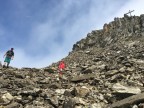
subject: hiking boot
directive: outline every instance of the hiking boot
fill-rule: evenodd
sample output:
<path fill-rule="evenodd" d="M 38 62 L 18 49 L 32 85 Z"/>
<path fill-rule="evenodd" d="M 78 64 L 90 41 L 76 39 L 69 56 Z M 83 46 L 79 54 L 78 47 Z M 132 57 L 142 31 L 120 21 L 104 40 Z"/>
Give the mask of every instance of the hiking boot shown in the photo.
<path fill-rule="evenodd" d="M 5 68 L 5 65 L 3 65 L 3 68 Z"/>

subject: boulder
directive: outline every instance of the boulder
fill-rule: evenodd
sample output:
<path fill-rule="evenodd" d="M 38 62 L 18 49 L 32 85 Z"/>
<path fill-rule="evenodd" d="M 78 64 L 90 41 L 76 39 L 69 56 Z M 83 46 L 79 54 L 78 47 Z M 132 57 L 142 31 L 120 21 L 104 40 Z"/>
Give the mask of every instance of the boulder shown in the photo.
<path fill-rule="evenodd" d="M 113 88 L 113 93 L 117 93 L 124 94 L 122 93 L 127 94 L 140 94 L 141 92 L 140 88 L 136 87 L 134 87 L 124 86 L 119 83 L 117 83 L 113 85 L 112 90 Z"/>

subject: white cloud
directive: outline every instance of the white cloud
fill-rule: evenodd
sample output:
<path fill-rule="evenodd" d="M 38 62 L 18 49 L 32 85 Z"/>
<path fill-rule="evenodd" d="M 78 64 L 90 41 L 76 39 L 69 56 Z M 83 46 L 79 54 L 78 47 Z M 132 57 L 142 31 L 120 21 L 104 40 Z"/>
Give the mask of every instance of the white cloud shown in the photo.
<path fill-rule="evenodd" d="M 67 18 L 67 21 L 71 20 L 71 16 L 68 17 L 67 15 L 68 15 L 71 9 L 73 9 L 74 6 L 79 6 L 83 9 L 82 10 L 87 8 L 87 7 L 83 8 L 83 4 L 85 4 L 84 2 L 69 0 L 70 1 L 64 0 L 63 1 L 58 7 L 57 6 L 54 12 L 55 13 L 51 19 L 46 21 L 42 23 L 37 23 L 39 24 L 34 25 L 31 35 L 32 39 L 31 37 L 30 45 L 28 45 L 32 47 L 31 43 L 35 40 L 35 43 L 41 46 L 46 42 L 50 42 L 51 39 L 51 45 L 52 49 L 54 45 L 55 48 L 54 49 L 59 49 L 56 47 L 68 47 L 71 49 L 73 44 L 77 41 L 86 36 L 86 34 L 92 30 L 93 29 L 100 27 L 100 25 L 103 25 L 103 20 L 105 20 L 105 16 L 107 15 L 111 15 L 109 14 L 115 10 L 112 9 L 114 8 L 108 5 L 110 4 L 106 3 L 105 6 L 107 8 L 107 12 L 106 12 L 102 10 L 104 3 L 99 3 L 99 6 L 97 1 L 92 1 L 88 7 L 89 7 L 90 7 L 89 12 L 85 13 L 86 14 L 81 14 L 81 12 L 74 12 L 74 14 L 79 14 L 79 16 L 73 20 L 73 23 L 71 24 L 67 24 L 65 21 L 62 25 L 61 23 L 63 20 Z M 58 46 L 54 44 L 58 44 L 54 42 L 55 37 L 56 36 L 60 35 L 56 32 L 60 32 L 58 31 L 62 32 L 62 34 L 64 38 L 64 42 L 63 46 Z M 114 4 L 116 4 L 115 2 Z M 101 12 L 102 11 L 104 12 Z M 35 48 L 35 45 L 34 46 Z"/>
<path fill-rule="evenodd" d="M 41 45 L 42 44 L 47 40 L 53 38 L 56 34 L 56 30 L 57 32 L 56 28 L 52 27 L 54 26 L 51 24 L 52 23 L 48 21 L 48 22 L 38 24 L 34 27 L 33 28 L 31 32 L 32 32 L 31 35 L 30 33 L 31 39 L 30 43 L 32 43 L 34 39 L 35 41 L 35 42 Z M 52 29 L 54 28 L 54 30 Z"/>

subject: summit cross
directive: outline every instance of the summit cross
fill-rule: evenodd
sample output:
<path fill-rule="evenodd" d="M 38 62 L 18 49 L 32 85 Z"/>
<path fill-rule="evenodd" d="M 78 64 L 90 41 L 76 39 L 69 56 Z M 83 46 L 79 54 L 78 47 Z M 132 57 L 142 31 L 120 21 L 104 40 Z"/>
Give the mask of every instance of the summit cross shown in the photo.
<path fill-rule="evenodd" d="M 129 10 L 129 12 L 125 14 L 127 14 L 128 15 L 129 13 L 131 17 L 131 13 L 135 11 L 133 10 Z"/>

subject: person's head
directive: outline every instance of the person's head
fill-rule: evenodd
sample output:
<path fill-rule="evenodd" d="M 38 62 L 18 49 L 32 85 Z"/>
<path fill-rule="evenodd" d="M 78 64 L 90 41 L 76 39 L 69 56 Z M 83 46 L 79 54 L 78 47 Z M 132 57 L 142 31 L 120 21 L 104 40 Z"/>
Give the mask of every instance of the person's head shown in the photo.
<path fill-rule="evenodd" d="M 63 61 L 58 62 L 61 64 L 65 62 Z"/>
<path fill-rule="evenodd" d="M 14 49 L 15 48 L 11 48 L 12 52 Z"/>

